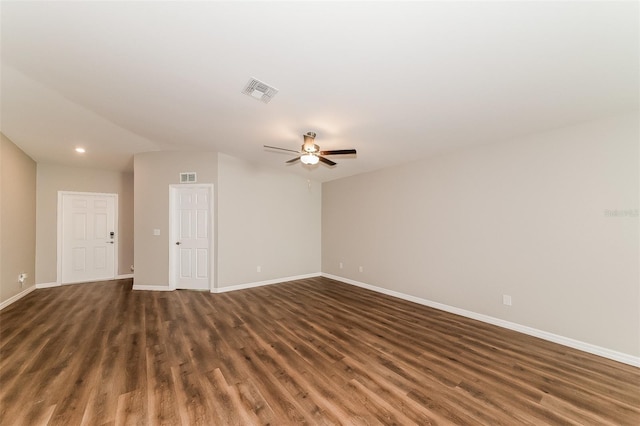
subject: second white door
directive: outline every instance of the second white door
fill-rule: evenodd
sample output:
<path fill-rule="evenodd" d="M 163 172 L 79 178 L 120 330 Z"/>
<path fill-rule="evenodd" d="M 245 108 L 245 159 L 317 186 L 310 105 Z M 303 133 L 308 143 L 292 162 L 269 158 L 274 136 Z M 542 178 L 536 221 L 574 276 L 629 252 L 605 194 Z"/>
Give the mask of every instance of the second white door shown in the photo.
<path fill-rule="evenodd" d="M 173 253 L 172 270 L 173 282 L 176 289 L 190 289 L 207 290 L 211 288 L 210 282 L 211 272 L 211 229 L 212 225 L 211 214 L 212 189 L 208 186 L 196 185 L 183 185 L 172 188 L 172 207 L 173 211 L 172 236 L 171 240 Z"/>

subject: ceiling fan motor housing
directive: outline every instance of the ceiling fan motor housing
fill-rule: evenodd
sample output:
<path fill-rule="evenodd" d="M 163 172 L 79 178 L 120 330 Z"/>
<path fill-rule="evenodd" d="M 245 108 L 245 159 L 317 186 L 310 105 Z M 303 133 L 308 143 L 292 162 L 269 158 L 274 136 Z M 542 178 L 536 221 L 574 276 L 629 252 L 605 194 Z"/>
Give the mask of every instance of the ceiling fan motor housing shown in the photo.
<path fill-rule="evenodd" d="M 303 144 L 302 146 L 302 150 L 309 153 L 315 153 L 319 151 L 319 146 L 316 144 Z"/>
<path fill-rule="evenodd" d="M 307 134 L 303 135 L 304 141 L 302 148 L 303 151 L 311 153 L 320 151 L 319 150 L 319 146 L 314 143 L 315 138 L 317 133 L 313 132 L 307 132 Z"/>

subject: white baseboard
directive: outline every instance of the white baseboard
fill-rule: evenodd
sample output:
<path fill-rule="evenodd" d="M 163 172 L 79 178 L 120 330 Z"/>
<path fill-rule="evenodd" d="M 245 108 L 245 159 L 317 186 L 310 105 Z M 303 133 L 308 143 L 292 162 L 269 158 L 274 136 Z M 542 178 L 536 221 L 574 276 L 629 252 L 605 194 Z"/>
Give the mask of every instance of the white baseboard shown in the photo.
<path fill-rule="evenodd" d="M 635 356 L 566 337 L 541 330 L 466 310 L 421 298 L 394 291 L 326 273 L 320 274 L 324 277 L 391 296 L 462 316 L 494 325 L 519 332 L 579 350 L 633 366 L 640 367 L 640 357 Z"/>
<path fill-rule="evenodd" d="M 59 287 L 63 284 L 55 282 L 51 282 L 49 283 L 40 283 L 35 285 L 36 288 L 39 289 L 55 287 Z M 118 279 L 133 278 L 133 274 L 128 274 L 126 275 L 119 275 L 114 278 L 114 279 Z M 105 280 L 98 280 L 96 281 L 87 281 L 90 282 L 101 282 Z M 84 281 L 82 282 L 77 282 L 80 283 L 85 283 Z M 67 283 L 70 284 L 75 284 L 73 283 Z"/>
<path fill-rule="evenodd" d="M 36 286 L 34 285 L 23 290 L 19 293 L 13 296 L 1 303 L 0 304 L 0 310 L 1 310 L 24 297 L 28 294 L 35 290 L 36 290 Z"/>
<path fill-rule="evenodd" d="M 154 291 L 172 291 L 175 289 L 172 289 L 167 285 L 168 286 L 149 285 L 138 285 L 134 284 L 132 290 Z"/>
<path fill-rule="evenodd" d="M 35 286 L 38 289 L 49 288 L 53 287 L 57 287 L 61 286 L 61 284 L 56 282 L 52 282 L 48 283 L 40 283 Z"/>
<path fill-rule="evenodd" d="M 282 283 L 284 282 L 321 276 L 320 272 L 315 273 L 281 278 L 262 281 L 242 284 L 238 285 L 215 288 L 210 290 L 211 293 L 222 293 L 227 292 L 258 287 L 268 285 Z M 161 291 L 173 291 L 176 289 L 173 289 L 168 286 L 146 285 L 140 285 L 134 284 L 132 288 L 134 290 Z"/>
<path fill-rule="evenodd" d="M 323 274 L 319 273 L 314 273 L 302 275 L 281 278 L 249 283 L 231 286 L 221 287 L 212 289 L 210 293 L 222 293 L 226 292 L 246 289 L 268 285 L 282 283 L 284 282 L 310 278 L 317 277 L 321 276 Z"/>

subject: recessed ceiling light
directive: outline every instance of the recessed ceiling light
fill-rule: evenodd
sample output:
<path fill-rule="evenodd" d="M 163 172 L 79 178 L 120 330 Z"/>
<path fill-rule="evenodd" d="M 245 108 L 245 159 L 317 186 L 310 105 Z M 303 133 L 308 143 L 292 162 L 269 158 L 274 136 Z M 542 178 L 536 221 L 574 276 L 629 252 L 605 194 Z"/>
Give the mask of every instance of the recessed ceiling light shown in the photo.
<path fill-rule="evenodd" d="M 85 153 L 86 151 L 85 149 L 81 147 L 77 147 L 76 149 L 75 147 L 75 151 L 78 153 Z"/>

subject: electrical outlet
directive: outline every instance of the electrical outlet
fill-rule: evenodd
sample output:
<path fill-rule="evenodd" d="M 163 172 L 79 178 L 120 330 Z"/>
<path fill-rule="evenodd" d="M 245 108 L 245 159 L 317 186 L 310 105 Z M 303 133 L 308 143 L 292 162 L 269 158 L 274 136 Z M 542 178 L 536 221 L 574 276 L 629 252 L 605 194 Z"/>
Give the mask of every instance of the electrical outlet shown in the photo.
<path fill-rule="evenodd" d="M 359 272 L 363 272 L 364 271 L 363 266 L 359 266 Z"/>
<path fill-rule="evenodd" d="M 20 273 L 18 277 L 18 282 L 19 282 L 21 287 L 23 287 L 26 279 L 28 276 L 28 274 L 26 273 Z"/>
<path fill-rule="evenodd" d="M 130 271 L 133 272 L 134 272 L 134 265 L 130 265 Z"/>
<path fill-rule="evenodd" d="M 261 271 L 261 266 L 257 266 L 257 268 L 256 269 L 259 274 Z"/>
<path fill-rule="evenodd" d="M 510 295 L 503 295 L 503 304 L 509 306 L 513 305 L 512 304 L 512 299 Z"/>
<path fill-rule="evenodd" d="M 339 264 L 339 268 L 342 269 L 343 269 L 343 264 L 341 261 Z"/>

